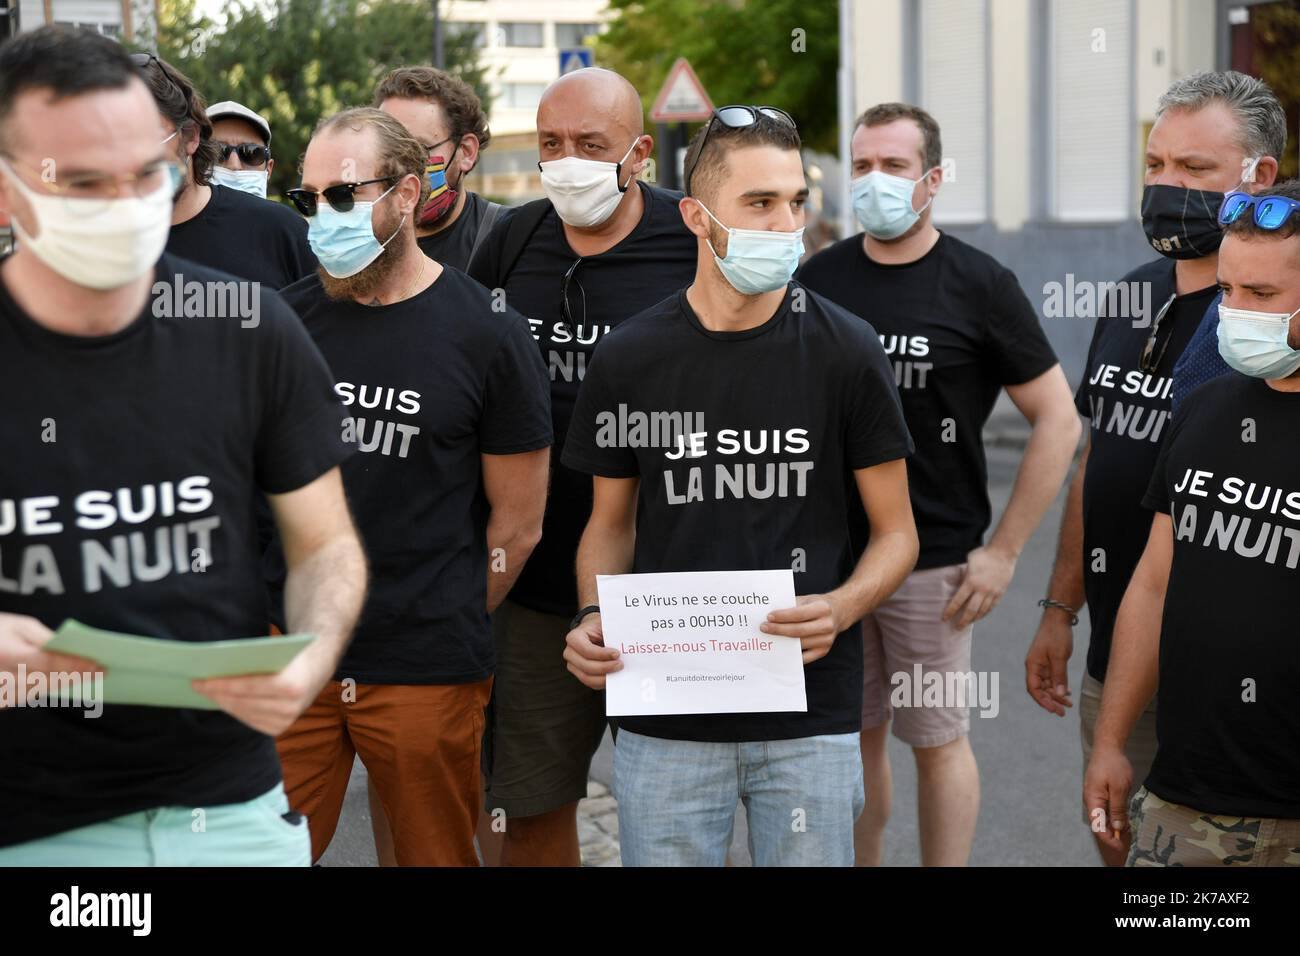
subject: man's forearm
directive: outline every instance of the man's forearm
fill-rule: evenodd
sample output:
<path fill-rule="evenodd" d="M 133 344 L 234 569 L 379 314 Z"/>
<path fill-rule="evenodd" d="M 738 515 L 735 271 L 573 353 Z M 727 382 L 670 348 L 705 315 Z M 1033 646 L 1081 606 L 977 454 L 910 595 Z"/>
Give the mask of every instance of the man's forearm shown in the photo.
<path fill-rule="evenodd" d="M 633 566 L 635 543 L 635 527 L 625 529 L 599 526 L 589 523 L 584 531 L 578 550 L 576 565 L 579 607 L 598 604 L 596 578 L 597 574 L 620 574 L 630 572 Z"/>
<path fill-rule="evenodd" d="M 1083 488 L 1089 447 L 1085 446 L 1069 488 L 1063 512 L 1055 561 L 1048 589 L 1048 597 L 1066 604 L 1073 608 L 1080 608 L 1085 600 L 1084 588 L 1083 519 L 1082 508 Z M 1051 608 L 1045 608 L 1045 614 L 1063 613 Z"/>
<path fill-rule="evenodd" d="M 522 569 L 541 537 L 541 519 L 502 509 L 493 509 L 486 530 L 488 554 L 487 610 L 490 615 L 502 603 L 521 573 Z"/>
<path fill-rule="evenodd" d="M 836 609 L 837 616 L 843 627 L 847 627 L 869 614 L 895 591 L 915 566 L 918 554 L 917 537 L 902 531 L 894 531 L 878 535 L 873 533 L 867 547 L 850 577 L 839 587 L 827 595 Z"/>
<path fill-rule="evenodd" d="M 1067 475 L 1078 441 L 1078 419 L 1071 406 L 1068 419 L 1041 417 L 1035 422 L 1017 473 L 1009 501 L 988 545 L 1017 558 L 1054 499 Z"/>
<path fill-rule="evenodd" d="M 355 535 L 350 533 L 332 539 L 289 567 L 284 594 L 286 622 L 291 633 L 312 633 L 318 638 L 304 653 L 310 655 L 320 673 L 332 674 L 351 637 L 363 604 L 367 581 L 367 573 L 364 554 Z"/>

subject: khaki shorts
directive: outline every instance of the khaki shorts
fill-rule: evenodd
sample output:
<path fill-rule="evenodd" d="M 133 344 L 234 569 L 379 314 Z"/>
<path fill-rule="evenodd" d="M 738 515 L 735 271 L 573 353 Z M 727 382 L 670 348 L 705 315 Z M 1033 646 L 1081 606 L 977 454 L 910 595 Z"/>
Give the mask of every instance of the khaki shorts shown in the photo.
<path fill-rule="evenodd" d="M 1125 746 L 1125 753 L 1132 767 L 1134 784 L 1141 786 L 1149 774 L 1157 750 L 1156 731 L 1156 718 L 1157 700 L 1154 696 L 1132 729 Z M 1084 773 L 1092 755 L 1095 726 L 1099 712 L 1102 694 L 1103 684 L 1085 671 L 1079 697 L 1079 709 Z M 1085 806 L 1081 815 L 1086 825 L 1092 825 L 1088 810 Z"/>
<path fill-rule="evenodd" d="M 871 729 L 893 720 L 893 736 L 914 747 L 939 747 L 969 733 L 969 707 L 961 706 L 912 705 L 921 695 L 914 687 L 918 664 L 923 681 L 931 671 L 945 675 L 970 672 L 972 627 L 959 630 L 941 619 L 943 611 L 958 589 L 965 573 L 966 564 L 913 571 L 890 597 L 862 621 L 864 661 L 863 729 Z M 908 702 L 907 706 L 892 707 L 891 697 Z"/>
<path fill-rule="evenodd" d="M 1206 814 L 1192 808 L 1165 801 L 1142 786 L 1130 804 L 1130 818 L 1134 835 L 1126 866 L 1160 867 L 1165 866 L 1201 867 L 1236 866 L 1300 866 L 1300 820 L 1237 817 Z"/>

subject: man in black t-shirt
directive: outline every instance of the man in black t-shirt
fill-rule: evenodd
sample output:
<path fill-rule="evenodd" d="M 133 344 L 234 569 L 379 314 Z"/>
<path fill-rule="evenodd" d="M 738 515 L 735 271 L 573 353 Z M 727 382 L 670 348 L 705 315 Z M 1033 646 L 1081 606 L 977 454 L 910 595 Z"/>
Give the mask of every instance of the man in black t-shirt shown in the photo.
<path fill-rule="evenodd" d="M 372 587 L 353 641 L 330 684 L 278 743 L 289 794 L 310 818 L 314 857 L 322 855 L 333 837 L 356 754 L 365 764 L 391 828 L 394 862 L 400 865 L 477 865 L 473 836 L 478 816 L 480 747 L 495 662 L 489 614 L 501 602 L 540 535 L 552 436 L 546 376 L 523 315 L 495 307 L 491 294 L 464 274 L 427 258 L 416 245 L 413 219 L 427 197 L 426 150 L 392 115 L 370 107 L 337 113 L 319 126 L 304 156 L 303 186 L 288 193 L 310 221 L 310 236 L 322 272 L 284 291 L 327 360 L 348 413 L 343 434 L 360 452 L 343 466 L 343 478 L 372 569 Z"/>
<path fill-rule="evenodd" d="M 755 865 L 853 865 L 853 825 L 864 804 L 859 739 L 862 705 L 862 647 L 857 622 L 887 598 L 913 567 L 918 552 L 903 460 L 913 449 L 886 358 L 872 326 L 790 280 L 801 254 L 807 189 L 795 126 L 787 115 L 771 110 L 733 108 L 701 129 L 686 154 L 687 190 L 680 213 L 699 244 L 696 278 L 691 285 L 610 333 L 584 381 L 563 453 L 567 465 L 594 475 L 594 505 L 577 556 L 581 609 L 566 640 L 569 669 L 588 687 L 602 688 L 608 674 L 622 667 L 618 650 L 604 641 L 595 576 L 631 572 L 737 571 L 793 567 L 797 605 L 769 613 L 761 631 L 801 642 L 807 703 L 805 712 L 725 713 L 618 718 L 614 773 L 624 865 L 724 865 L 737 804 L 744 801 Z M 670 447 L 651 441 L 609 439 L 599 420 L 624 409 L 674 414 L 705 426 Z M 871 542 L 855 565 L 848 527 L 849 505 L 859 498 L 872 526 Z"/>
<path fill-rule="evenodd" d="M 1066 500 L 1055 563 L 1040 624 L 1026 658 L 1026 690 L 1041 707 L 1062 717 L 1072 704 L 1067 668 L 1073 647 L 1072 626 L 1086 595 L 1090 621 L 1090 640 L 1079 702 L 1081 739 L 1085 765 L 1089 757 L 1112 644 L 1112 631 L 1121 600 L 1146 541 L 1149 518 L 1141 505 L 1161 444 L 1169 429 L 1174 366 L 1216 294 L 1215 277 L 1220 229 L 1216 220 L 1223 190 L 1263 188 L 1276 176 L 1279 137 L 1285 138 L 1285 119 L 1273 94 L 1251 77 L 1231 73 L 1190 75 L 1174 84 L 1164 96 L 1146 147 L 1146 178 L 1142 204 L 1142 224 L 1152 246 L 1166 258 L 1133 269 L 1117 286 L 1121 294 L 1103 297 L 1081 383 L 1075 397 L 1077 411 L 1092 425 Z M 1128 739 L 1128 758 L 1142 777 L 1155 756 L 1156 702 L 1153 698 Z M 1098 849 L 1107 865 L 1122 865 L 1125 853 L 1112 850 L 1094 826 Z"/>
<path fill-rule="evenodd" d="M 597 344 L 612 327 L 688 284 L 695 271 L 696 244 L 677 211 L 678 194 L 645 185 L 636 178 L 653 148 L 652 138 L 643 133 L 641 100 L 633 86 L 609 70 L 586 69 L 562 76 L 545 92 L 536 114 L 543 186 L 549 198 L 509 211 L 484 243 L 468 271 L 489 289 L 503 289 L 507 303 L 528 317 L 550 376 L 555 441 L 563 442 L 579 389 Z M 554 461 L 542 540 L 507 600 L 492 618 L 498 649 L 497 681 L 485 747 L 486 806 L 506 815 L 504 862 L 515 865 L 579 865 L 576 803 L 586 795 L 590 761 L 606 729 L 603 695 L 581 686 L 566 673 L 560 658 L 571 619 L 578 606 L 573 567 L 579 537 L 591 509 L 591 482 L 586 476 Z"/>
<path fill-rule="evenodd" d="M 416 218 L 416 238 L 421 251 L 432 260 L 467 271 L 473 254 L 490 231 L 502 207 L 467 189 L 465 182 L 490 142 L 490 132 L 482 106 L 472 87 L 459 77 L 434 68 L 419 66 L 394 69 L 380 83 L 375 92 L 374 105 L 397 118 L 425 147 L 428 157 L 425 173 L 430 196 Z"/>
<path fill-rule="evenodd" d="M 306 223 L 288 206 L 212 182 L 212 170 L 220 156 L 202 96 L 182 73 L 153 55 L 140 53 L 132 55 L 165 120 L 166 147 L 182 165 L 184 175 L 175 197 L 167 252 L 257 283 L 276 290 L 312 273 L 317 264 L 306 239 Z"/>
<path fill-rule="evenodd" d="M 1292 611 L 1300 594 L 1300 450 L 1296 438 L 1300 407 L 1300 182 L 1258 193 L 1255 203 L 1274 196 L 1277 229 L 1260 228 L 1249 206 L 1227 227 L 1218 258 L 1218 281 L 1223 292 L 1218 330 L 1220 355 L 1232 370 L 1188 395 L 1160 451 L 1143 504 L 1156 514 L 1116 622 L 1112 655 L 1083 791 L 1085 806 L 1104 829 L 1112 853 L 1124 849 L 1133 768 L 1124 753 L 1125 739 L 1159 684 L 1158 753 L 1131 808 L 1133 834 L 1127 864 L 1143 866 L 1300 865 L 1300 660 Z"/>
<path fill-rule="evenodd" d="M 0 865 L 305 865 L 310 861 L 307 828 L 285 799 L 273 737 L 291 724 L 333 672 L 360 609 L 365 583 L 364 557 L 350 521 L 337 466 L 350 452 L 339 436 L 344 413 L 332 390 L 328 369 L 290 308 L 270 289 L 257 292 L 255 325 L 213 309 L 206 294 L 180 310 L 174 291 L 179 274 L 209 290 L 234 278 L 164 254 L 173 193 L 182 173 L 163 144 L 165 122 L 120 44 L 92 33 L 47 27 L 7 42 L 0 53 L 0 205 L 13 219 L 22 242 L 0 266 L 0 584 L 0 682 L 12 688 L 15 675 L 73 678 L 96 667 L 41 652 L 54 627 L 71 618 L 94 627 L 152 638 L 204 643 L 265 634 L 265 600 L 252 515 L 257 490 L 269 498 L 288 556 L 288 626 L 317 639 L 277 674 L 196 680 L 193 688 L 213 701 L 211 709 L 105 703 L 98 714 L 43 700 L 0 713 Z M 41 175 L 46 159 L 67 174 L 50 181 Z"/>
<path fill-rule="evenodd" d="M 878 865 L 891 798 L 887 737 L 892 717 L 893 735 L 911 746 L 918 765 L 922 865 L 964 865 L 969 856 L 979 806 L 979 776 L 969 741 L 969 701 L 964 693 L 935 705 L 911 706 L 914 675 L 938 674 L 948 688 L 954 675 L 971 675 L 972 625 L 992 611 L 1011 582 L 1019 554 L 1063 483 L 1081 431 L 1064 374 L 1016 277 L 991 257 L 933 227 L 931 210 L 942 180 L 940 130 L 930 113 L 909 104 L 885 103 L 863 112 L 852 136 L 854 209 L 864 231 L 814 255 L 797 273 L 798 280 L 872 324 L 889 356 L 916 452 L 908 461 L 908 483 L 921 546 L 917 567 L 899 589 L 864 620 L 864 699 L 862 743 L 867 805 L 855 831 L 858 865 Z M 1033 426 L 1010 499 L 988 543 L 982 540 L 991 520 L 982 430 L 1002 389 Z M 859 547 L 868 534 L 859 508 L 853 528 Z M 890 698 L 905 704 L 894 712 Z"/>

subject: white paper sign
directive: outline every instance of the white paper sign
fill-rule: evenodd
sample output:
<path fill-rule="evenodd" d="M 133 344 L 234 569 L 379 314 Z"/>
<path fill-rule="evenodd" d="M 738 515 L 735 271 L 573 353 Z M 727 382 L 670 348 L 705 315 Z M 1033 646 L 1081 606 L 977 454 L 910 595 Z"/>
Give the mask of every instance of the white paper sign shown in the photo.
<path fill-rule="evenodd" d="M 619 649 L 623 669 L 607 676 L 606 705 L 608 716 L 773 712 L 807 712 L 801 645 L 798 639 L 767 634 L 758 629 L 770 612 L 796 606 L 792 570 L 656 573 L 596 576 L 605 646 Z"/>

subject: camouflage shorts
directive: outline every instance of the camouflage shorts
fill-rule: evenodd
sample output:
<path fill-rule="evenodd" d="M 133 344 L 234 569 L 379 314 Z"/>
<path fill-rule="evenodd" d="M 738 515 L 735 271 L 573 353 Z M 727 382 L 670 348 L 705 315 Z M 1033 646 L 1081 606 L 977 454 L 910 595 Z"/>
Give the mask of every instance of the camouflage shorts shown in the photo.
<path fill-rule="evenodd" d="M 1300 866 L 1300 820 L 1232 817 L 1203 814 L 1192 808 L 1165 801 L 1143 787 L 1135 795 L 1130 806 L 1130 821 L 1134 835 L 1126 866 L 1210 867 L 1215 866 Z"/>

